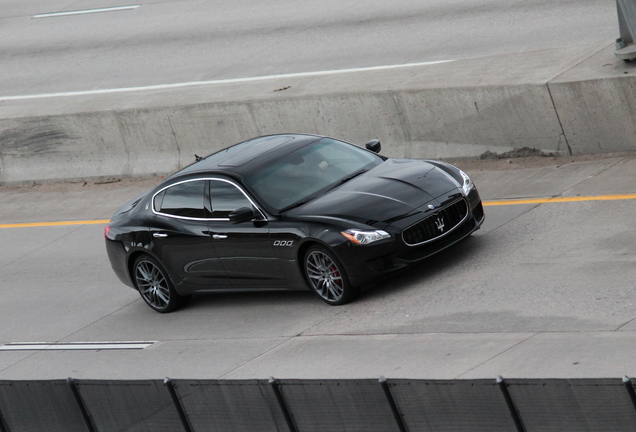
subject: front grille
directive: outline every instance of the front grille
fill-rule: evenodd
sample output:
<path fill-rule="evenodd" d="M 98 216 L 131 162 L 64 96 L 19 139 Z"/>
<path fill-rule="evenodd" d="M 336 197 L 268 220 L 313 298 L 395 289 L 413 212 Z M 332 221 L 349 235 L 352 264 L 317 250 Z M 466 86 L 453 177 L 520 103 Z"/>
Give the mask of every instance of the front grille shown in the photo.
<path fill-rule="evenodd" d="M 462 198 L 430 215 L 404 230 L 402 234 L 402 238 L 407 245 L 418 245 L 432 241 L 446 235 L 455 229 L 468 215 L 468 206 L 466 200 Z"/>

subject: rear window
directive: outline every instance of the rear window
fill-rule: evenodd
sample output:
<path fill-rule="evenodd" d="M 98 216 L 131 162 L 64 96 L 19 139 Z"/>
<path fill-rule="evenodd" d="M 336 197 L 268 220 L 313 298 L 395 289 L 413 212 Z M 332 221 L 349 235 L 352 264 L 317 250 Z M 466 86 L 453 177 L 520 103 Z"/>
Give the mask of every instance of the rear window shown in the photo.
<path fill-rule="evenodd" d="M 164 190 L 155 196 L 153 205 L 156 212 L 173 216 L 192 218 L 203 218 L 210 217 L 205 205 L 205 190 L 206 180 L 199 180 L 176 184 Z"/>

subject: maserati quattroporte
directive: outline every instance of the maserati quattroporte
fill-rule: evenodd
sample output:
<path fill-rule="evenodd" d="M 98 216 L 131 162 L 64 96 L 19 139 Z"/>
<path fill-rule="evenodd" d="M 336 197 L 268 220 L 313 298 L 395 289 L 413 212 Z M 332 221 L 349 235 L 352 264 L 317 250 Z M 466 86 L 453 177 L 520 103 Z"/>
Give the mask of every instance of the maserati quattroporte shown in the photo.
<path fill-rule="evenodd" d="M 380 143 L 374 139 L 364 148 L 329 137 L 299 134 L 285 134 L 260 137 L 243 142 L 203 158 L 167 178 L 152 190 L 128 203 L 116 212 L 105 230 L 107 252 L 114 271 L 124 283 L 138 290 L 145 302 L 157 312 L 170 312 L 180 307 L 195 293 L 204 292 L 311 289 L 327 304 L 340 305 L 354 298 L 362 286 L 413 264 L 465 238 L 479 228 L 485 218 L 480 197 L 471 179 L 458 168 L 442 161 L 395 159 L 379 155 Z"/>

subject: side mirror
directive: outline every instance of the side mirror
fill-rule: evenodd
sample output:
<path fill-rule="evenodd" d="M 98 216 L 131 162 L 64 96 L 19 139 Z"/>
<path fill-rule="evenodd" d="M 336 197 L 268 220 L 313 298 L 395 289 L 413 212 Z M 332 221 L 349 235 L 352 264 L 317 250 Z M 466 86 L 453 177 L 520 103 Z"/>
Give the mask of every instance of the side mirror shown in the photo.
<path fill-rule="evenodd" d="M 230 213 L 228 217 L 229 217 L 231 223 L 236 224 L 251 221 L 255 217 L 253 209 L 248 207 L 244 207 L 236 210 Z"/>
<path fill-rule="evenodd" d="M 377 139 L 373 139 L 365 144 L 365 148 L 375 153 L 379 153 L 381 149 L 381 144 L 379 140 Z"/>

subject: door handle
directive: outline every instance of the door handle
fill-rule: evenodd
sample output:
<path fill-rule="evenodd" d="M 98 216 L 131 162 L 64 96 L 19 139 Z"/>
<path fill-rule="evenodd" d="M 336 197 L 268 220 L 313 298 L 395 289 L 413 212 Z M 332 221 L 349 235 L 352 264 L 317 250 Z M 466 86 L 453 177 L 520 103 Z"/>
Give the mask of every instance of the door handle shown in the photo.
<path fill-rule="evenodd" d="M 219 234 L 215 234 L 211 237 L 213 237 L 213 239 L 226 239 L 227 237 L 227 235 Z"/>
<path fill-rule="evenodd" d="M 162 233 L 153 233 L 153 237 L 160 238 L 164 238 L 168 236 L 168 234 Z"/>

